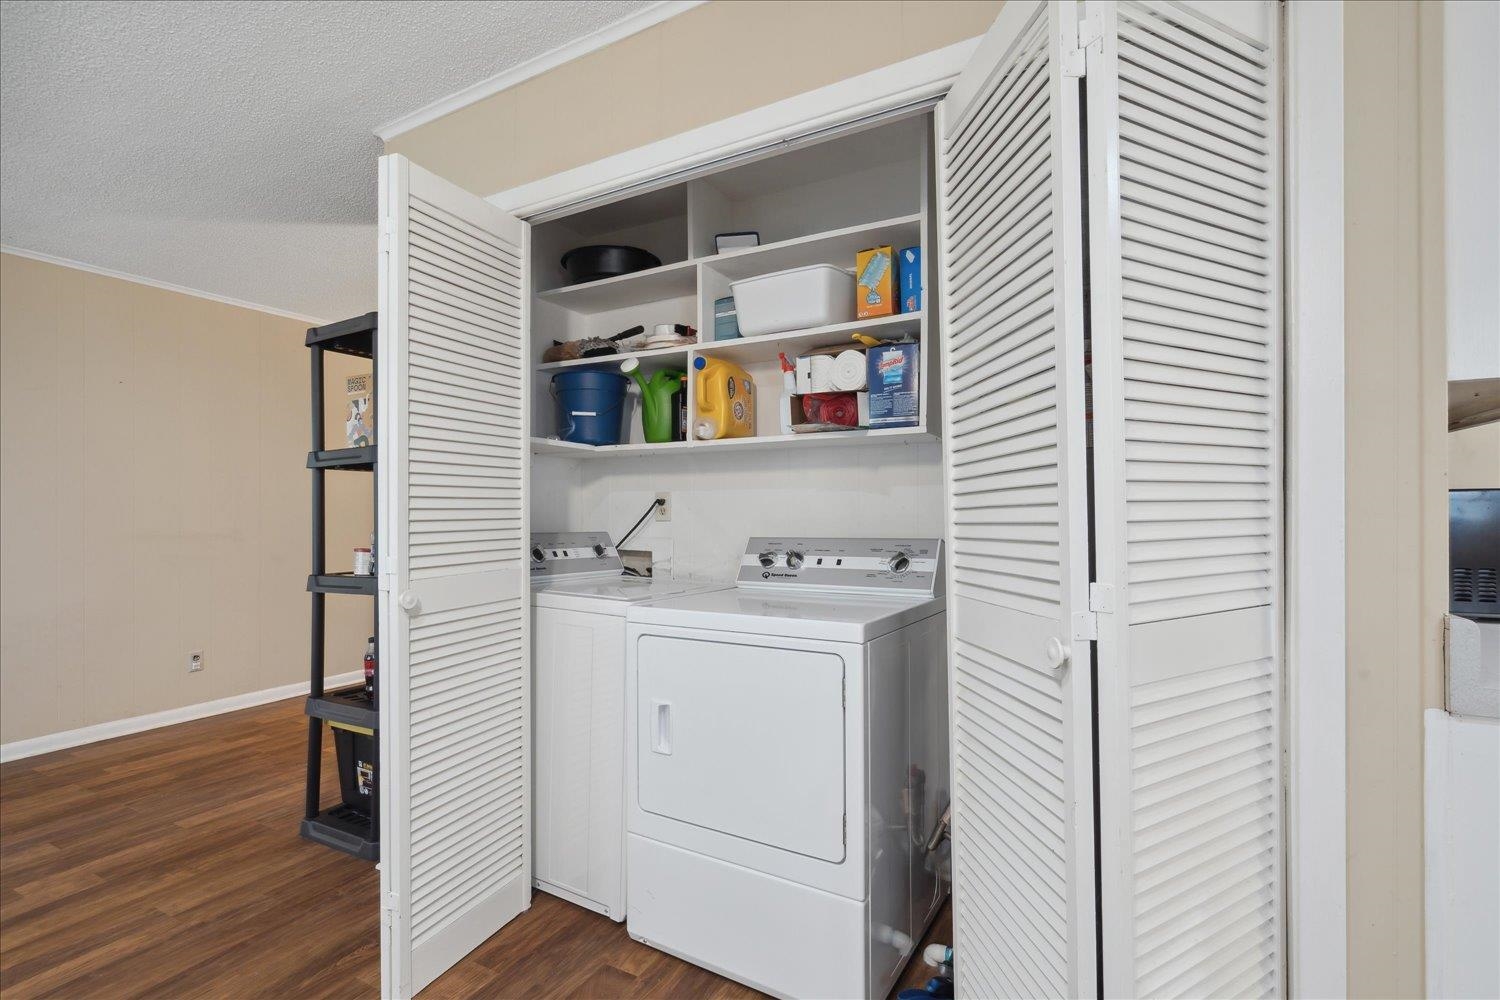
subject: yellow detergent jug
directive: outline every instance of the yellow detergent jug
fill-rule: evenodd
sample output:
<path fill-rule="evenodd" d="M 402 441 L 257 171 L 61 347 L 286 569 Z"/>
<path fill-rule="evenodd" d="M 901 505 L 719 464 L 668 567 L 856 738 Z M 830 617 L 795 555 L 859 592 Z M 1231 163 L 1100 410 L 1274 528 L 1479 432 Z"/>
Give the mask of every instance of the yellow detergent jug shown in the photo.
<path fill-rule="evenodd" d="M 699 356 L 693 362 L 696 373 L 696 419 L 694 425 L 695 436 L 700 440 L 754 436 L 755 430 L 754 384 L 752 379 L 742 368 L 723 360 Z"/>

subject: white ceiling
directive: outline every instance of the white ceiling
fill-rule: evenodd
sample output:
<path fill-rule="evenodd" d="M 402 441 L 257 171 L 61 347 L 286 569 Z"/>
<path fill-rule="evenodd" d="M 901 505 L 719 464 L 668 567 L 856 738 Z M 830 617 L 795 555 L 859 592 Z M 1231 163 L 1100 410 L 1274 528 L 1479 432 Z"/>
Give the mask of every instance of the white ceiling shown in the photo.
<path fill-rule="evenodd" d="M 510 0 L 506 2 L 269 2 L 6 2 L 0 5 L 0 244 L 320 319 L 333 320 L 375 309 L 376 128 L 429 103 L 604 27 L 648 5 L 640 0 Z"/>

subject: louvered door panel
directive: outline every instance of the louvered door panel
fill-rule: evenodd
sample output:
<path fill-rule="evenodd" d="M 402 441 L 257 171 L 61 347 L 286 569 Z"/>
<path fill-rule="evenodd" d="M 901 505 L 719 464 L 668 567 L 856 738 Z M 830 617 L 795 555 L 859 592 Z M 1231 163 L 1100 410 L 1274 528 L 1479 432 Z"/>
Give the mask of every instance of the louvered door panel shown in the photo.
<path fill-rule="evenodd" d="M 1077 86 L 1058 71 L 1059 41 L 1072 15 L 1067 6 L 1011 0 L 939 110 L 945 397 L 950 501 L 950 596 L 955 930 L 959 995 L 990 997 L 1076 996 L 1095 988 L 1089 659 L 1087 643 L 1076 644 L 1072 661 L 1047 658 L 1048 640 L 1068 644 L 1071 614 L 1086 607 L 1086 522 Z"/>
<path fill-rule="evenodd" d="M 408 431 L 409 513 L 412 519 L 407 564 L 413 579 L 519 567 L 523 545 L 521 490 L 525 453 L 520 435 L 521 263 L 518 250 L 440 207 L 414 197 L 409 220 L 408 387 L 411 420 Z M 453 425 L 465 426 L 463 440 L 453 438 Z"/>
<path fill-rule="evenodd" d="M 1107 994 L 1152 996 L 1272 996 L 1282 992 L 1280 709 L 1281 426 L 1280 421 L 1280 153 L 1275 6 L 1127 2 L 1089 4 L 1103 31 L 1102 50 L 1088 68 L 1092 277 L 1097 578 L 1113 587 L 1114 613 L 1101 616 L 1099 675 L 1103 968 Z"/>
<path fill-rule="evenodd" d="M 524 228 L 518 221 L 396 156 L 381 160 L 382 260 L 380 342 L 382 407 L 379 414 L 382 626 L 381 776 L 382 796 L 383 994 L 412 995 L 530 904 L 529 611 L 522 555 L 527 534 L 526 492 Z"/>

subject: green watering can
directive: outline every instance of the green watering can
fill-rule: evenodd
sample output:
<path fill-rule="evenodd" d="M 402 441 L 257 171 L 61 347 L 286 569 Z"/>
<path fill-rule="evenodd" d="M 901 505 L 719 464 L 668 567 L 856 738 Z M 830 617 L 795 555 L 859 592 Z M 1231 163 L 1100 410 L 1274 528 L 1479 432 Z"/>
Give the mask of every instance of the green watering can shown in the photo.
<path fill-rule="evenodd" d="M 638 359 L 630 358 L 620 363 L 620 370 L 634 379 L 640 387 L 642 402 L 641 419 L 645 441 L 649 443 L 664 443 L 672 440 L 672 424 L 673 398 L 681 389 L 684 371 L 668 369 L 656 372 L 649 381 L 642 376 Z"/>

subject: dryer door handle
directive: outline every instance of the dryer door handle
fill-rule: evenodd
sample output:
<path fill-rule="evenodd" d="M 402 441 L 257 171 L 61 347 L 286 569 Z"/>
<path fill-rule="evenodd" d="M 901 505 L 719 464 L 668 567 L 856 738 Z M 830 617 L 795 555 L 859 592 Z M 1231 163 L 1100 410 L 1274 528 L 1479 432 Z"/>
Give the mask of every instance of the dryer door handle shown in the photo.
<path fill-rule="evenodd" d="M 671 702 L 659 700 L 652 700 L 651 705 L 651 721 L 652 733 L 651 748 L 652 752 L 664 755 L 671 755 L 672 751 L 671 742 Z"/>

